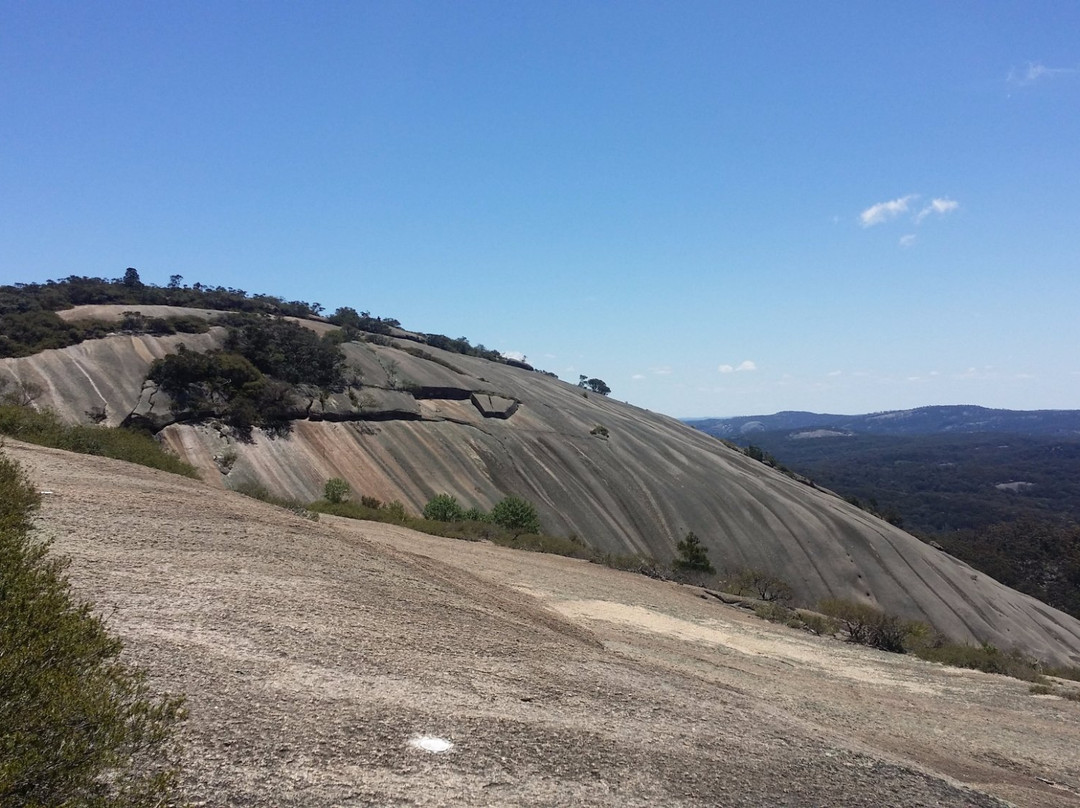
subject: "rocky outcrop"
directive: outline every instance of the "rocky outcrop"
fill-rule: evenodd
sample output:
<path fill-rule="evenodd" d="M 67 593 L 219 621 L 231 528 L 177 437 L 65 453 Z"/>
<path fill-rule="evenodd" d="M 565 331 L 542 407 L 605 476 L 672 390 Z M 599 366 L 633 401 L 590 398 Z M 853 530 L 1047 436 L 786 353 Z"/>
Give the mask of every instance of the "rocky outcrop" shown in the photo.
<path fill-rule="evenodd" d="M 520 403 L 512 399 L 486 394 L 472 393 L 471 398 L 472 403 L 485 418 L 492 418 L 509 419 L 517 410 Z"/>
<path fill-rule="evenodd" d="M 761 568 L 788 581 L 804 604 L 829 596 L 854 598 L 906 617 L 926 620 L 959 640 L 991 643 L 1062 663 L 1080 664 L 1080 622 L 1015 591 L 834 496 L 787 477 L 676 420 L 576 388 L 549 375 L 388 339 L 387 344 L 351 343 L 343 347 L 360 386 L 329 396 L 308 395 L 289 437 L 275 437 L 255 430 L 250 442 L 242 443 L 212 424 L 170 423 L 158 433 L 164 442 L 203 471 L 207 480 L 224 488 L 254 481 L 278 496 L 315 500 L 329 477 L 345 478 L 356 493 L 402 502 L 416 513 L 433 494 L 451 493 L 465 504 L 488 508 L 508 493 L 525 497 L 537 504 L 544 526 L 551 532 L 581 536 L 599 549 L 616 553 L 642 553 L 667 562 L 689 529 L 701 538 L 717 568 Z M 162 402 L 142 385 L 151 362 L 182 343 L 206 350 L 220 344 L 221 328 L 207 334 L 159 338 L 116 336 L 22 359 L 0 360 L 0 373 L 36 380 L 47 389 L 38 404 L 55 408 L 68 420 L 85 422 L 90 405 L 107 406 L 109 422 L 116 424 L 135 410 L 165 419 Z M 606 441 L 589 434 L 599 423 L 608 431 Z M 417 397 L 419 391 L 445 391 L 444 398 Z"/>

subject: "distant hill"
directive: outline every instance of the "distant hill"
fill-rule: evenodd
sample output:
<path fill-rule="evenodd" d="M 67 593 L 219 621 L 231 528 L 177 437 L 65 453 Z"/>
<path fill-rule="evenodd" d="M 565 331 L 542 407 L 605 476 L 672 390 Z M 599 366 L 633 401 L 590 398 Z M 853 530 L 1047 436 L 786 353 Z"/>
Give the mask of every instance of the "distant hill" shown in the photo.
<path fill-rule="evenodd" d="M 1017 411 L 966 405 L 952 406 L 932 406 L 859 415 L 841 415 L 794 411 L 787 411 L 774 414 L 726 418 L 687 419 L 688 424 L 708 434 L 733 440 L 763 432 L 804 431 L 811 434 L 789 436 L 810 438 L 836 436 L 832 434 L 913 435 L 999 433 L 1080 438 L 1080 410 L 1053 410 Z"/>

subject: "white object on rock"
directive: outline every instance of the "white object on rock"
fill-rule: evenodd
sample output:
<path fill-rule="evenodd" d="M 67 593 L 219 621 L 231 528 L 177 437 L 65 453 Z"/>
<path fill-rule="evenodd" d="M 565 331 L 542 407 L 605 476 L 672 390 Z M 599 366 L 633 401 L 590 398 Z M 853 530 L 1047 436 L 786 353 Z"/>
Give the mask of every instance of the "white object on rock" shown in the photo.
<path fill-rule="evenodd" d="M 444 739 L 429 735 L 419 735 L 411 738 L 408 744 L 414 748 L 434 753 L 439 753 L 447 751 L 453 748 L 453 743 Z"/>

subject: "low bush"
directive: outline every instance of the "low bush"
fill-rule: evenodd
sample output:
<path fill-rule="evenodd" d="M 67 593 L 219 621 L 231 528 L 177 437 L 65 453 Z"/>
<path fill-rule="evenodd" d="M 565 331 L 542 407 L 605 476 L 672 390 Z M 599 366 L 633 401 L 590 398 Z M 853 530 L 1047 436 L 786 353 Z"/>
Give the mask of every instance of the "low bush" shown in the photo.
<path fill-rule="evenodd" d="M 729 591 L 735 594 L 756 598 L 763 601 L 772 602 L 789 603 L 793 597 L 793 592 L 789 584 L 777 577 L 756 569 L 742 569 L 729 576 L 726 585 Z"/>
<path fill-rule="evenodd" d="M 939 639 L 935 642 L 914 644 L 910 652 L 922 659 L 951 666 L 1004 675 L 1021 680 L 1034 682 L 1041 681 L 1043 671 L 1038 662 L 1018 652 L 1004 652 L 991 644 L 985 644 L 978 646 L 956 643 Z"/>
<path fill-rule="evenodd" d="M 331 503 L 339 503 L 343 502 L 347 499 L 350 492 L 350 487 L 347 481 L 340 478 L 329 478 L 324 485 L 324 498 Z"/>
<path fill-rule="evenodd" d="M 42 806 L 94 806 L 98 808 L 125 808 L 178 805 L 178 749 L 172 732 L 184 716 L 181 697 L 154 696 L 146 682 L 146 673 L 121 661 L 122 642 L 109 634 L 90 604 L 76 601 L 63 574 L 65 562 L 48 554 L 48 545 L 29 538 L 30 515 L 38 503 L 37 493 L 15 463 L 0 454 L 0 804 L 8 808 L 38 808 Z"/>
<path fill-rule="evenodd" d="M 295 499 L 275 496 L 263 485 L 256 483 L 245 482 L 233 485 L 230 490 L 243 495 L 287 510 L 294 514 L 313 521 L 318 521 L 319 513 L 310 508 L 300 501 Z"/>
<path fill-rule="evenodd" d="M 491 520 L 489 514 L 483 510 L 474 506 L 464 511 L 461 517 L 463 521 L 484 522 L 490 522 Z"/>
<path fill-rule="evenodd" d="M 775 602 L 763 602 L 754 606 L 755 615 L 764 620 L 791 625 L 796 615 L 794 611 L 779 603 Z M 797 624 L 791 627 L 799 627 Z"/>
<path fill-rule="evenodd" d="M 595 552 L 590 561 L 619 570 L 638 573 L 659 580 L 668 580 L 667 571 L 661 563 L 652 557 L 639 554 L 619 554 Z"/>
<path fill-rule="evenodd" d="M 1048 667 L 1044 673 L 1049 676 L 1077 681 L 1080 681 L 1080 666 L 1069 666 L 1067 667 Z"/>
<path fill-rule="evenodd" d="M 512 495 L 506 497 L 491 508 L 490 521 L 517 535 L 526 534 L 541 534 L 541 526 L 535 506 L 527 500 Z"/>
<path fill-rule="evenodd" d="M 27 442 L 80 453 L 107 457 L 134 463 L 197 479 L 199 475 L 195 468 L 169 453 L 150 435 L 130 429 L 66 424 L 52 411 L 40 411 L 20 406 L 0 405 L 0 433 Z"/>
<path fill-rule="evenodd" d="M 592 559 L 596 555 L 590 547 L 567 537 L 553 536 L 536 533 L 512 533 L 499 533 L 490 539 L 493 543 L 512 548 L 559 555 L 573 558 Z"/>
<path fill-rule="evenodd" d="M 837 624 L 829 618 L 819 613 L 801 609 L 794 611 L 801 623 L 800 628 L 813 634 L 821 636 L 830 636 L 835 634 L 838 630 Z"/>
<path fill-rule="evenodd" d="M 831 598 L 821 601 L 818 607 L 818 611 L 837 622 L 847 641 L 868 646 L 895 653 L 905 653 L 905 639 L 911 630 L 911 626 L 908 622 L 866 604 L 839 598 Z"/>

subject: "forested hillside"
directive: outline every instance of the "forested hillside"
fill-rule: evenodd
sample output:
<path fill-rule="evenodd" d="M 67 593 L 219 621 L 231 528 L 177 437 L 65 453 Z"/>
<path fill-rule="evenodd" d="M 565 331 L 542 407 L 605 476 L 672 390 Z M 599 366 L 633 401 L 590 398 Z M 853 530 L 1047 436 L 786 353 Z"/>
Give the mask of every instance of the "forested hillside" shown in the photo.
<path fill-rule="evenodd" d="M 1080 439 L 1046 435 L 1046 420 L 1030 419 L 1039 434 L 944 432 L 933 434 L 851 434 L 831 425 L 809 428 L 815 421 L 805 417 L 796 430 L 750 431 L 729 439 L 753 456 L 806 477 L 868 511 L 945 548 L 949 552 L 999 580 L 1076 616 L 1080 613 Z M 1023 413 L 1013 413 L 1012 424 L 1023 423 Z M 848 425 L 857 424 L 859 417 L 848 417 Z"/>

